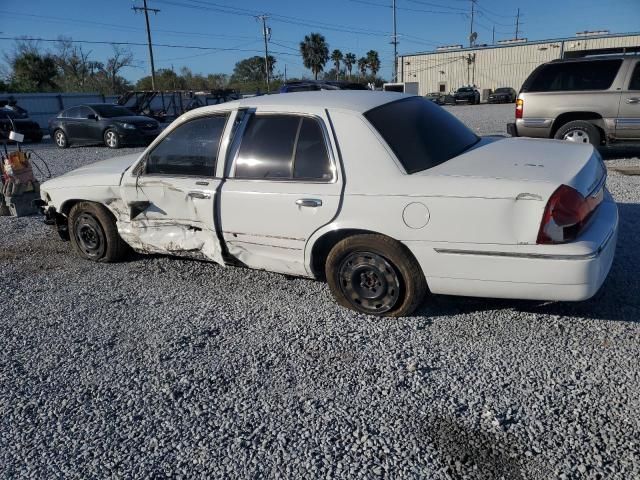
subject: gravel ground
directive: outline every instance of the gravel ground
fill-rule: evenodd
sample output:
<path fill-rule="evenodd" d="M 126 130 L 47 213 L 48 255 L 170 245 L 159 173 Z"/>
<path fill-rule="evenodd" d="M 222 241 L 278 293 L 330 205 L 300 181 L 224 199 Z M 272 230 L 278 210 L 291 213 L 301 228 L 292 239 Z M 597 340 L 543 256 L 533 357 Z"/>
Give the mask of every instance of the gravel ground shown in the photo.
<path fill-rule="evenodd" d="M 205 478 L 406 478 L 461 479 L 640 478 L 640 346 L 640 260 L 633 240 L 640 237 L 640 177 L 611 173 L 608 185 L 620 206 L 621 225 L 617 256 L 607 283 L 593 300 L 576 304 L 506 301 L 437 296 L 425 303 L 414 318 L 376 319 L 338 308 L 323 283 L 163 256 L 135 256 L 125 263 L 100 265 L 80 260 L 39 218 L 0 218 L 0 478 L 200 477 Z M 502 133 L 514 106 L 457 106 L 450 109 L 479 133 Z M 54 175 L 113 154 L 100 146 L 57 150 L 46 143 L 36 149 L 50 161 Z M 608 165 L 640 165 L 631 152 L 623 160 L 610 153 Z"/>

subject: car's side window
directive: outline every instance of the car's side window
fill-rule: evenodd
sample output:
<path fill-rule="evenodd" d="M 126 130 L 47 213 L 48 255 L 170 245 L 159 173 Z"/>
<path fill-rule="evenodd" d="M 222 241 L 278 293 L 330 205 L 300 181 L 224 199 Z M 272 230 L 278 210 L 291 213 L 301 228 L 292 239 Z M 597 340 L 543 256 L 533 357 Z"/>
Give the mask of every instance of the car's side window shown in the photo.
<path fill-rule="evenodd" d="M 81 106 L 80 108 L 79 106 L 79 112 L 77 117 L 75 118 L 86 119 L 87 119 L 88 115 L 89 115 L 93 113 L 92 110 L 85 106 Z"/>
<path fill-rule="evenodd" d="M 298 136 L 295 153 L 293 175 L 294 179 L 330 180 L 333 176 L 332 167 L 321 128 L 319 122 L 310 118 L 303 118 L 301 124 Z"/>
<path fill-rule="evenodd" d="M 72 107 L 65 112 L 64 117 L 65 118 L 79 118 L 79 115 L 80 107 Z"/>
<path fill-rule="evenodd" d="M 194 119 L 177 127 L 165 137 L 148 155 L 146 163 L 146 174 L 184 175 L 206 177 L 214 177 L 220 141 L 228 115 L 218 115 Z"/>
<path fill-rule="evenodd" d="M 640 62 L 637 62 L 631 78 L 629 86 L 629 90 L 640 90 Z"/>
<path fill-rule="evenodd" d="M 254 115 L 249 120 L 244 133 L 236 161 L 235 178 L 252 179 L 287 179 L 292 177 L 293 153 L 300 120 L 300 116 L 284 115 Z"/>
<path fill-rule="evenodd" d="M 330 181 L 333 177 L 333 169 L 320 123 L 314 118 L 296 115 L 254 115 L 248 121 L 239 150 L 236 162 L 234 177 L 242 179 L 308 180 L 321 181 Z"/>

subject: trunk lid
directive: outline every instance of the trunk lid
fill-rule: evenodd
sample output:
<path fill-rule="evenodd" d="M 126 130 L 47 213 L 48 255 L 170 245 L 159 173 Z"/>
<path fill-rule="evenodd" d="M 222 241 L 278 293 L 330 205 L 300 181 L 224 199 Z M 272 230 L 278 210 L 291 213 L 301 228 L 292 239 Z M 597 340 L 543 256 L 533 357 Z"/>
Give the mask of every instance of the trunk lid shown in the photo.
<path fill-rule="evenodd" d="M 601 185 L 606 175 L 606 169 L 598 152 L 590 144 L 577 144 L 567 141 L 520 138 L 506 138 L 496 141 L 485 139 L 468 151 L 442 164 L 416 175 L 439 175 L 499 179 L 528 182 L 541 182 L 557 186 L 564 184 L 572 187 L 586 197 Z"/>

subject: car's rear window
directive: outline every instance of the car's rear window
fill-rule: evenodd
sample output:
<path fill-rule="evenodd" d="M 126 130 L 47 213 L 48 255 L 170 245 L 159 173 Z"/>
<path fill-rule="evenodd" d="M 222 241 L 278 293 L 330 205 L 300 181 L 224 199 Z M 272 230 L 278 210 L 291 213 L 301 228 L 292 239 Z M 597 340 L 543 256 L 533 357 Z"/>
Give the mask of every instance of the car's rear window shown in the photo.
<path fill-rule="evenodd" d="M 535 70 L 522 87 L 522 92 L 565 91 L 598 90 L 605 90 L 611 87 L 622 62 L 620 59 L 575 62 L 553 63 L 544 65 Z"/>
<path fill-rule="evenodd" d="M 395 154 L 405 169 L 410 174 L 428 169 L 445 162 L 467 150 L 479 140 L 477 136 L 455 117 L 432 102 L 420 97 L 411 97 L 385 104 L 368 111 L 364 115 L 380 134 Z"/>

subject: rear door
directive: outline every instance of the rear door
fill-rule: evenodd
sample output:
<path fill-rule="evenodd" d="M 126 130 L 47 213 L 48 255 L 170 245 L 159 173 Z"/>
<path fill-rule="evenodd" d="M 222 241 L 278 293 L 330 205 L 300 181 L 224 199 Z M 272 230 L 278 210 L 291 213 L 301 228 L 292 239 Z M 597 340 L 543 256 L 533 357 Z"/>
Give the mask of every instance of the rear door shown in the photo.
<path fill-rule="evenodd" d="M 84 140 L 82 128 L 82 107 L 80 106 L 69 108 L 66 112 L 63 122 L 65 126 L 66 134 L 70 141 L 79 140 Z"/>
<path fill-rule="evenodd" d="M 332 220 L 339 209 L 342 180 L 340 170 L 337 166 L 334 146 L 328 133 L 326 113 L 320 109 L 313 113 L 277 112 L 259 109 L 246 115 L 238 142 L 234 149 L 228 177 L 222 189 L 221 200 L 221 221 L 222 233 L 229 252 L 249 267 L 305 276 L 310 274 L 304 265 L 305 249 L 308 240 L 314 232 Z"/>
<path fill-rule="evenodd" d="M 202 257 L 223 264 L 220 242 L 217 235 L 215 210 L 217 200 L 216 196 L 221 180 L 215 174 L 219 156 L 223 157 L 226 146 L 221 140 L 225 137 L 230 116 L 227 112 L 193 118 L 177 126 L 149 151 L 139 172 L 126 172 L 122 183 L 121 192 L 128 212 L 129 222 L 119 224 L 119 230 L 124 239 L 136 249 L 154 253 L 182 254 L 198 258 Z"/>
<path fill-rule="evenodd" d="M 624 84 L 621 96 L 619 112 L 616 122 L 616 138 L 623 140 L 640 140 L 640 61 L 636 61 L 630 65 L 629 72 Z"/>

